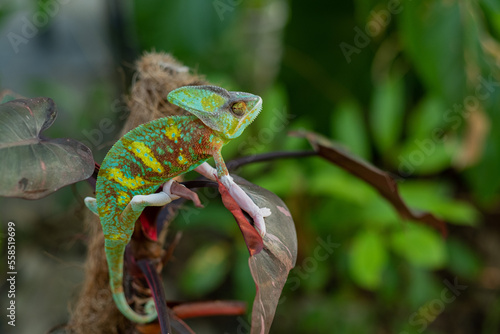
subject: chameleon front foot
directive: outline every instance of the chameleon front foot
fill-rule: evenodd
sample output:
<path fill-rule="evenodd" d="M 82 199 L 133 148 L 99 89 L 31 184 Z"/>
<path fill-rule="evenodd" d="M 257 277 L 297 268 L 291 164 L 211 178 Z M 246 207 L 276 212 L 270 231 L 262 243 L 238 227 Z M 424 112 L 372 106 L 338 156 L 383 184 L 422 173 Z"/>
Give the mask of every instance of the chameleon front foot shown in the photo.
<path fill-rule="evenodd" d="M 246 193 L 242 190 L 240 186 L 235 183 L 233 179 L 230 175 L 225 175 L 220 178 L 221 183 L 227 188 L 230 194 L 240 207 L 243 210 L 249 214 L 252 218 L 254 222 L 254 226 L 262 237 L 266 234 L 266 227 L 264 218 L 270 216 L 272 213 L 270 209 L 265 207 L 263 208 L 258 207 Z"/>
<path fill-rule="evenodd" d="M 171 189 L 172 184 L 175 180 L 170 180 L 165 183 L 161 192 L 147 195 L 137 195 L 132 198 L 129 204 L 134 212 L 141 212 L 145 207 L 150 206 L 163 206 L 169 203 L 174 200 L 179 198 L 179 196 L 172 194 Z"/>
<path fill-rule="evenodd" d="M 236 184 L 231 176 L 228 174 L 222 176 L 220 180 L 228 190 L 230 194 L 240 207 L 243 210 L 251 216 L 254 222 L 255 227 L 263 237 L 266 233 L 266 227 L 264 218 L 270 216 L 272 213 L 269 208 L 259 208 L 252 200 L 241 188 L 238 184 Z M 216 181 L 217 170 L 209 165 L 207 162 L 205 162 L 199 166 L 194 170 L 211 180 Z"/>

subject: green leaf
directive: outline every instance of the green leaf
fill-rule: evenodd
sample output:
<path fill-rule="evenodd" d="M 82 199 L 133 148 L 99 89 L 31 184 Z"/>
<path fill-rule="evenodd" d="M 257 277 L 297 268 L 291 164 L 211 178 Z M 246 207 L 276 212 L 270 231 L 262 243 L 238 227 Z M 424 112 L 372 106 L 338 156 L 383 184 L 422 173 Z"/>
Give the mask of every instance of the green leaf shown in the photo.
<path fill-rule="evenodd" d="M 253 180 L 262 187 L 268 189 L 272 189 L 275 194 L 280 195 L 287 195 L 293 192 L 301 191 L 302 187 L 308 184 L 308 180 L 305 179 L 305 176 L 301 169 L 299 164 L 294 161 L 286 160 L 276 161 L 274 166 L 275 170 L 280 172 L 278 178 L 276 173 L 261 173 L 262 168 Z M 290 180 L 294 180 L 294 182 L 290 182 Z"/>
<path fill-rule="evenodd" d="M 464 45 L 465 35 L 467 31 L 463 19 L 459 2 L 448 2 L 428 0 L 410 1 L 405 3 L 403 12 L 397 17 L 401 24 L 400 32 L 404 50 L 408 53 L 417 71 L 427 87 L 431 92 L 444 98 L 447 103 L 454 103 L 465 95 L 466 76 L 465 71 L 466 67 Z M 479 35 L 475 40 L 479 40 Z"/>
<path fill-rule="evenodd" d="M 231 21 L 238 7 L 233 4 L 225 4 L 230 10 L 216 10 L 216 3 L 224 3 L 224 1 L 189 0 L 177 2 L 154 0 L 145 2 L 133 0 L 134 11 L 132 11 L 135 26 L 134 31 L 137 35 L 143 49 L 180 50 L 176 53 L 184 53 L 192 57 L 196 55 L 201 56 L 208 51 Z"/>
<path fill-rule="evenodd" d="M 382 153 L 388 152 L 395 145 L 398 140 L 402 130 L 402 122 L 404 114 L 404 91 L 402 82 L 399 80 L 388 78 L 379 85 L 375 87 L 371 105 L 370 121 L 375 143 Z"/>
<path fill-rule="evenodd" d="M 419 181 L 414 182 L 408 181 L 400 185 L 401 195 L 411 206 L 419 209 L 432 211 L 448 222 L 460 225 L 467 225 L 474 226 L 479 220 L 480 214 L 478 210 L 473 207 L 470 203 L 451 198 L 451 188 L 445 184 L 434 182 L 435 183 Z"/>
<path fill-rule="evenodd" d="M 419 139 L 434 137 L 435 130 L 443 127 L 444 123 L 443 111 L 447 109 L 447 107 L 439 97 L 429 96 L 422 99 L 417 106 L 410 112 L 408 122 L 408 137 L 414 139 L 418 138 Z"/>
<path fill-rule="evenodd" d="M 240 244 L 235 247 L 234 254 L 234 260 L 233 265 L 231 271 L 233 282 L 233 293 L 232 298 L 246 302 L 249 306 L 252 303 L 255 297 L 256 290 L 254 281 L 251 275 L 250 269 L 248 265 L 248 250 L 246 245 Z"/>
<path fill-rule="evenodd" d="M 446 255 L 444 241 L 437 233 L 427 228 L 420 225 L 408 225 L 410 224 L 404 226 L 403 230 L 394 232 L 391 236 L 391 244 L 394 251 L 414 265 L 426 268 L 431 268 L 433 269 L 442 267 L 446 261 Z"/>
<path fill-rule="evenodd" d="M 334 111 L 332 115 L 332 134 L 334 138 L 346 145 L 349 149 L 351 151 L 357 155 L 365 159 L 370 160 L 370 146 L 366 128 L 364 122 L 361 107 L 354 101 L 345 101 L 338 106 Z"/>
<path fill-rule="evenodd" d="M 448 266 L 453 273 L 461 277 L 464 277 L 472 280 L 477 278 L 480 272 L 481 268 L 481 263 L 477 254 L 467 246 L 464 242 L 459 240 L 455 238 L 450 237 L 446 242 L 449 259 Z"/>
<path fill-rule="evenodd" d="M 401 219 L 397 213 L 391 205 L 380 196 L 374 196 L 366 201 L 363 205 L 358 211 L 357 215 L 365 222 L 364 226 L 369 227 L 377 227 L 381 229 L 387 228 L 398 227 L 401 223 Z"/>
<path fill-rule="evenodd" d="M 303 280 L 303 284 L 304 290 L 310 294 L 314 292 L 321 293 L 325 287 L 330 281 L 331 275 L 331 269 L 329 265 L 324 262 L 318 261 L 317 266 L 315 269 L 308 273 L 307 279 Z"/>
<path fill-rule="evenodd" d="M 484 146 L 481 160 L 474 166 L 465 171 L 464 175 L 474 192 L 475 197 L 485 205 L 496 205 L 500 188 L 500 177 L 497 176 L 500 169 L 500 131 L 496 130 L 500 128 L 500 113 L 497 111 L 500 104 L 500 90 L 497 88 L 491 95 L 487 101 L 486 105 L 490 120 L 490 129 L 486 142 Z M 490 78 L 498 83 L 500 78 L 495 77 Z"/>
<path fill-rule="evenodd" d="M 498 1 L 494 0 L 481 0 L 480 3 L 483 6 L 485 15 L 488 19 L 493 31 L 497 38 L 500 36 L 500 4 Z"/>
<path fill-rule="evenodd" d="M 229 260 L 229 247 L 224 243 L 215 243 L 217 244 L 204 245 L 198 248 L 188 261 L 184 270 L 181 276 L 181 287 L 184 292 L 192 296 L 201 296 L 216 289 L 223 281 L 228 271 L 229 267 L 228 258 Z"/>
<path fill-rule="evenodd" d="M 376 289 L 381 284 L 382 272 L 387 264 L 388 258 L 384 242 L 380 235 L 374 231 L 367 230 L 360 233 L 354 238 L 351 248 L 349 267 L 353 279 L 362 287 L 372 290 Z"/>
<path fill-rule="evenodd" d="M 431 299 L 435 298 L 436 294 L 440 293 L 442 289 L 442 283 L 436 279 L 432 271 L 420 267 L 409 266 L 408 271 L 407 293 L 409 305 L 413 308 L 417 309 L 426 303 Z"/>
<path fill-rule="evenodd" d="M 400 174 L 405 177 L 415 174 L 421 175 L 437 173 L 445 169 L 450 167 L 453 158 L 460 148 L 457 140 L 452 143 L 448 142 L 446 143 L 441 140 L 437 141 L 430 137 L 420 139 L 418 138 L 413 138 L 405 143 L 399 151 L 396 164 Z"/>
<path fill-rule="evenodd" d="M 41 137 L 41 133 L 53 124 L 57 113 L 54 102 L 48 98 L 25 99 L 15 100 L 0 105 L 0 157 L 0 196 L 17 197 L 29 199 L 37 199 L 45 196 L 64 186 L 88 178 L 94 170 L 94 161 L 90 149 L 78 141 L 71 139 L 47 139 Z"/>
<path fill-rule="evenodd" d="M 311 175 L 307 185 L 309 189 L 308 193 L 312 195 L 323 195 L 332 196 L 343 200 L 362 205 L 371 200 L 378 195 L 376 193 L 372 188 L 362 181 L 345 171 L 338 169 L 334 169 L 329 166 L 325 166 L 325 168 L 319 170 L 315 173 Z"/>
<path fill-rule="evenodd" d="M 459 147 L 458 141 L 453 139 L 443 140 L 442 135 L 446 128 L 451 125 L 444 122 L 443 111 L 447 109 L 442 100 L 434 97 L 426 97 L 419 104 L 409 115 L 407 136 L 408 134 L 408 138 L 400 148 L 398 154 L 393 155 L 394 163 L 398 168 L 399 173 L 404 176 L 408 176 L 414 174 L 423 174 L 436 173 L 450 167 L 453 156 L 457 154 Z"/>
<path fill-rule="evenodd" d="M 322 136 L 312 132 L 304 131 L 296 131 L 291 134 L 295 136 L 306 137 L 319 156 L 335 164 L 351 174 L 357 177 L 373 187 L 392 204 L 402 218 L 426 224 L 440 229 L 443 234 L 447 231 L 443 221 L 437 218 L 432 214 L 424 212 L 417 212 L 409 208 L 399 195 L 398 186 L 394 178 L 389 174 L 379 169 L 367 162 L 355 156 L 348 154 L 337 144 Z"/>

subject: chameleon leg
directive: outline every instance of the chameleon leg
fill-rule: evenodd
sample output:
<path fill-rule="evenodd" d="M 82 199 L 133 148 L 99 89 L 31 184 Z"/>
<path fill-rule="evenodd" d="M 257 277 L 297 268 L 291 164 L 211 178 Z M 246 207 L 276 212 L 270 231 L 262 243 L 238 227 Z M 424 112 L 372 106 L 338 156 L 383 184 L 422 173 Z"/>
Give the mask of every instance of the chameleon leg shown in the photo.
<path fill-rule="evenodd" d="M 271 216 L 271 210 L 268 208 L 261 208 L 256 205 L 249 196 L 245 193 L 241 187 L 234 182 L 233 178 L 229 175 L 225 175 L 220 178 L 221 182 L 228 190 L 231 196 L 237 202 L 241 209 L 247 212 L 253 219 L 255 227 L 263 237 L 266 233 L 266 227 L 264 217 Z"/>
<path fill-rule="evenodd" d="M 208 162 L 204 162 L 199 166 L 194 169 L 197 172 L 202 175 L 211 180 L 216 181 L 216 179 L 215 175 L 217 175 L 217 170 L 211 166 L 210 165 Z"/>
<path fill-rule="evenodd" d="M 120 216 L 119 220 L 119 224 L 110 224 L 103 226 L 105 237 L 105 250 L 108 263 L 111 290 L 113 295 L 113 298 L 118 308 L 128 319 L 137 323 L 146 323 L 154 320 L 157 316 L 156 310 L 152 304 L 146 305 L 146 310 L 147 314 L 141 315 L 135 312 L 129 305 L 125 297 L 123 290 L 123 262 L 125 247 L 128 243 L 132 235 L 135 223 L 146 206 L 162 206 L 167 204 L 179 197 L 170 193 L 170 188 L 173 180 L 169 180 L 163 187 L 163 191 L 158 193 L 147 195 L 137 195 L 133 197 Z M 118 225 L 122 228 L 117 229 Z"/>
<path fill-rule="evenodd" d="M 121 220 L 124 222 L 131 222 L 135 223 L 138 218 L 145 207 L 150 206 L 163 206 L 180 197 L 171 193 L 170 189 L 172 184 L 175 180 L 170 180 L 165 183 L 161 192 L 147 195 L 137 195 L 132 198 L 129 203 L 124 210 L 121 215 Z"/>
<path fill-rule="evenodd" d="M 228 190 L 230 194 L 238 204 L 242 210 L 246 211 L 252 218 L 255 226 L 263 237 L 266 233 L 266 228 L 264 218 L 272 214 L 269 208 L 259 208 L 245 192 L 234 182 L 232 177 L 229 175 L 221 156 L 214 155 L 214 158 L 217 165 L 218 169 L 213 168 L 206 162 L 197 167 L 195 171 L 212 180 L 216 179 L 215 175 L 217 174 L 224 185 Z"/>

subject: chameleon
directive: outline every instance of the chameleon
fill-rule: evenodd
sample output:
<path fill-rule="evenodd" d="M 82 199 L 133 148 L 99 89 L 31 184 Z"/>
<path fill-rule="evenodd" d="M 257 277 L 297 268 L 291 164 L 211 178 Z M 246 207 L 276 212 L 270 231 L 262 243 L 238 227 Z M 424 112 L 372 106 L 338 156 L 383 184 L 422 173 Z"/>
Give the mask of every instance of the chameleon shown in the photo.
<path fill-rule="evenodd" d="M 220 87 L 207 85 L 180 87 L 170 92 L 167 97 L 168 101 L 186 110 L 191 115 L 185 116 L 170 116 L 157 119 L 141 125 L 127 133 L 113 145 L 106 155 L 100 168 L 96 182 L 95 197 L 85 197 L 85 204 L 93 212 L 99 216 L 105 238 L 105 251 L 108 267 L 111 292 L 117 308 L 130 320 L 137 323 L 147 323 L 158 317 L 151 299 L 146 305 L 144 314 L 137 313 L 128 305 L 123 288 L 123 262 L 125 248 L 131 238 L 136 220 L 146 206 L 162 206 L 180 197 L 171 192 L 173 178 L 181 174 L 194 170 L 211 180 L 219 179 L 242 209 L 252 217 L 256 229 L 263 237 L 266 232 L 264 217 L 271 215 L 270 208 L 259 208 L 233 180 L 229 174 L 221 153 L 222 146 L 241 135 L 244 130 L 260 113 L 262 106 L 262 97 L 248 93 L 228 91 Z M 206 161 L 212 156 L 215 161 L 215 169 Z"/>

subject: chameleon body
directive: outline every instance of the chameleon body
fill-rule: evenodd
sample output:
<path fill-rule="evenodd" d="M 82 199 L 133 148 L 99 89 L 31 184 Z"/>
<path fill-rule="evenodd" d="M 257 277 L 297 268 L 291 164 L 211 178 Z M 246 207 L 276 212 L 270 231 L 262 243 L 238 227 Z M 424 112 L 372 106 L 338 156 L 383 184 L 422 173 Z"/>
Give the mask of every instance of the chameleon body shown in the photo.
<path fill-rule="evenodd" d="M 147 306 L 145 315 L 137 314 L 127 303 L 123 290 L 123 260 L 125 248 L 131 238 L 136 221 L 145 207 L 151 205 L 162 206 L 179 197 L 170 193 L 172 178 L 180 174 L 195 170 L 213 180 L 217 176 L 244 210 L 254 219 L 255 225 L 261 234 L 265 234 L 265 226 L 263 218 L 271 214 L 270 209 L 257 207 L 243 191 L 234 183 L 229 175 L 221 154 L 222 147 L 232 139 L 238 137 L 260 112 L 262 101 L 260 97 L 248 93 L 230 92 L 216 86 L 185 86 L 172 91 L 168 96 L 168 100 L 190 112 L 194 116 L 174 116 L 162 118 L 143 124 L 129 132 L 116 142 L 107 154 L 101 166 L 96 183 L 96 198 L 86 197 L 85 204 L 95 213 L 99 215 L 105 238 L 105 251 L 108 264 L 111 290 L 117 307 L 130 320 L 140 323 L 150 322 L 156 318 L 156 311 L 152 305 Z M 210 157 L 214 158 L 216 170 L 205 162 Z M 163 184 L 163 192 L 156 192 Z"/>

